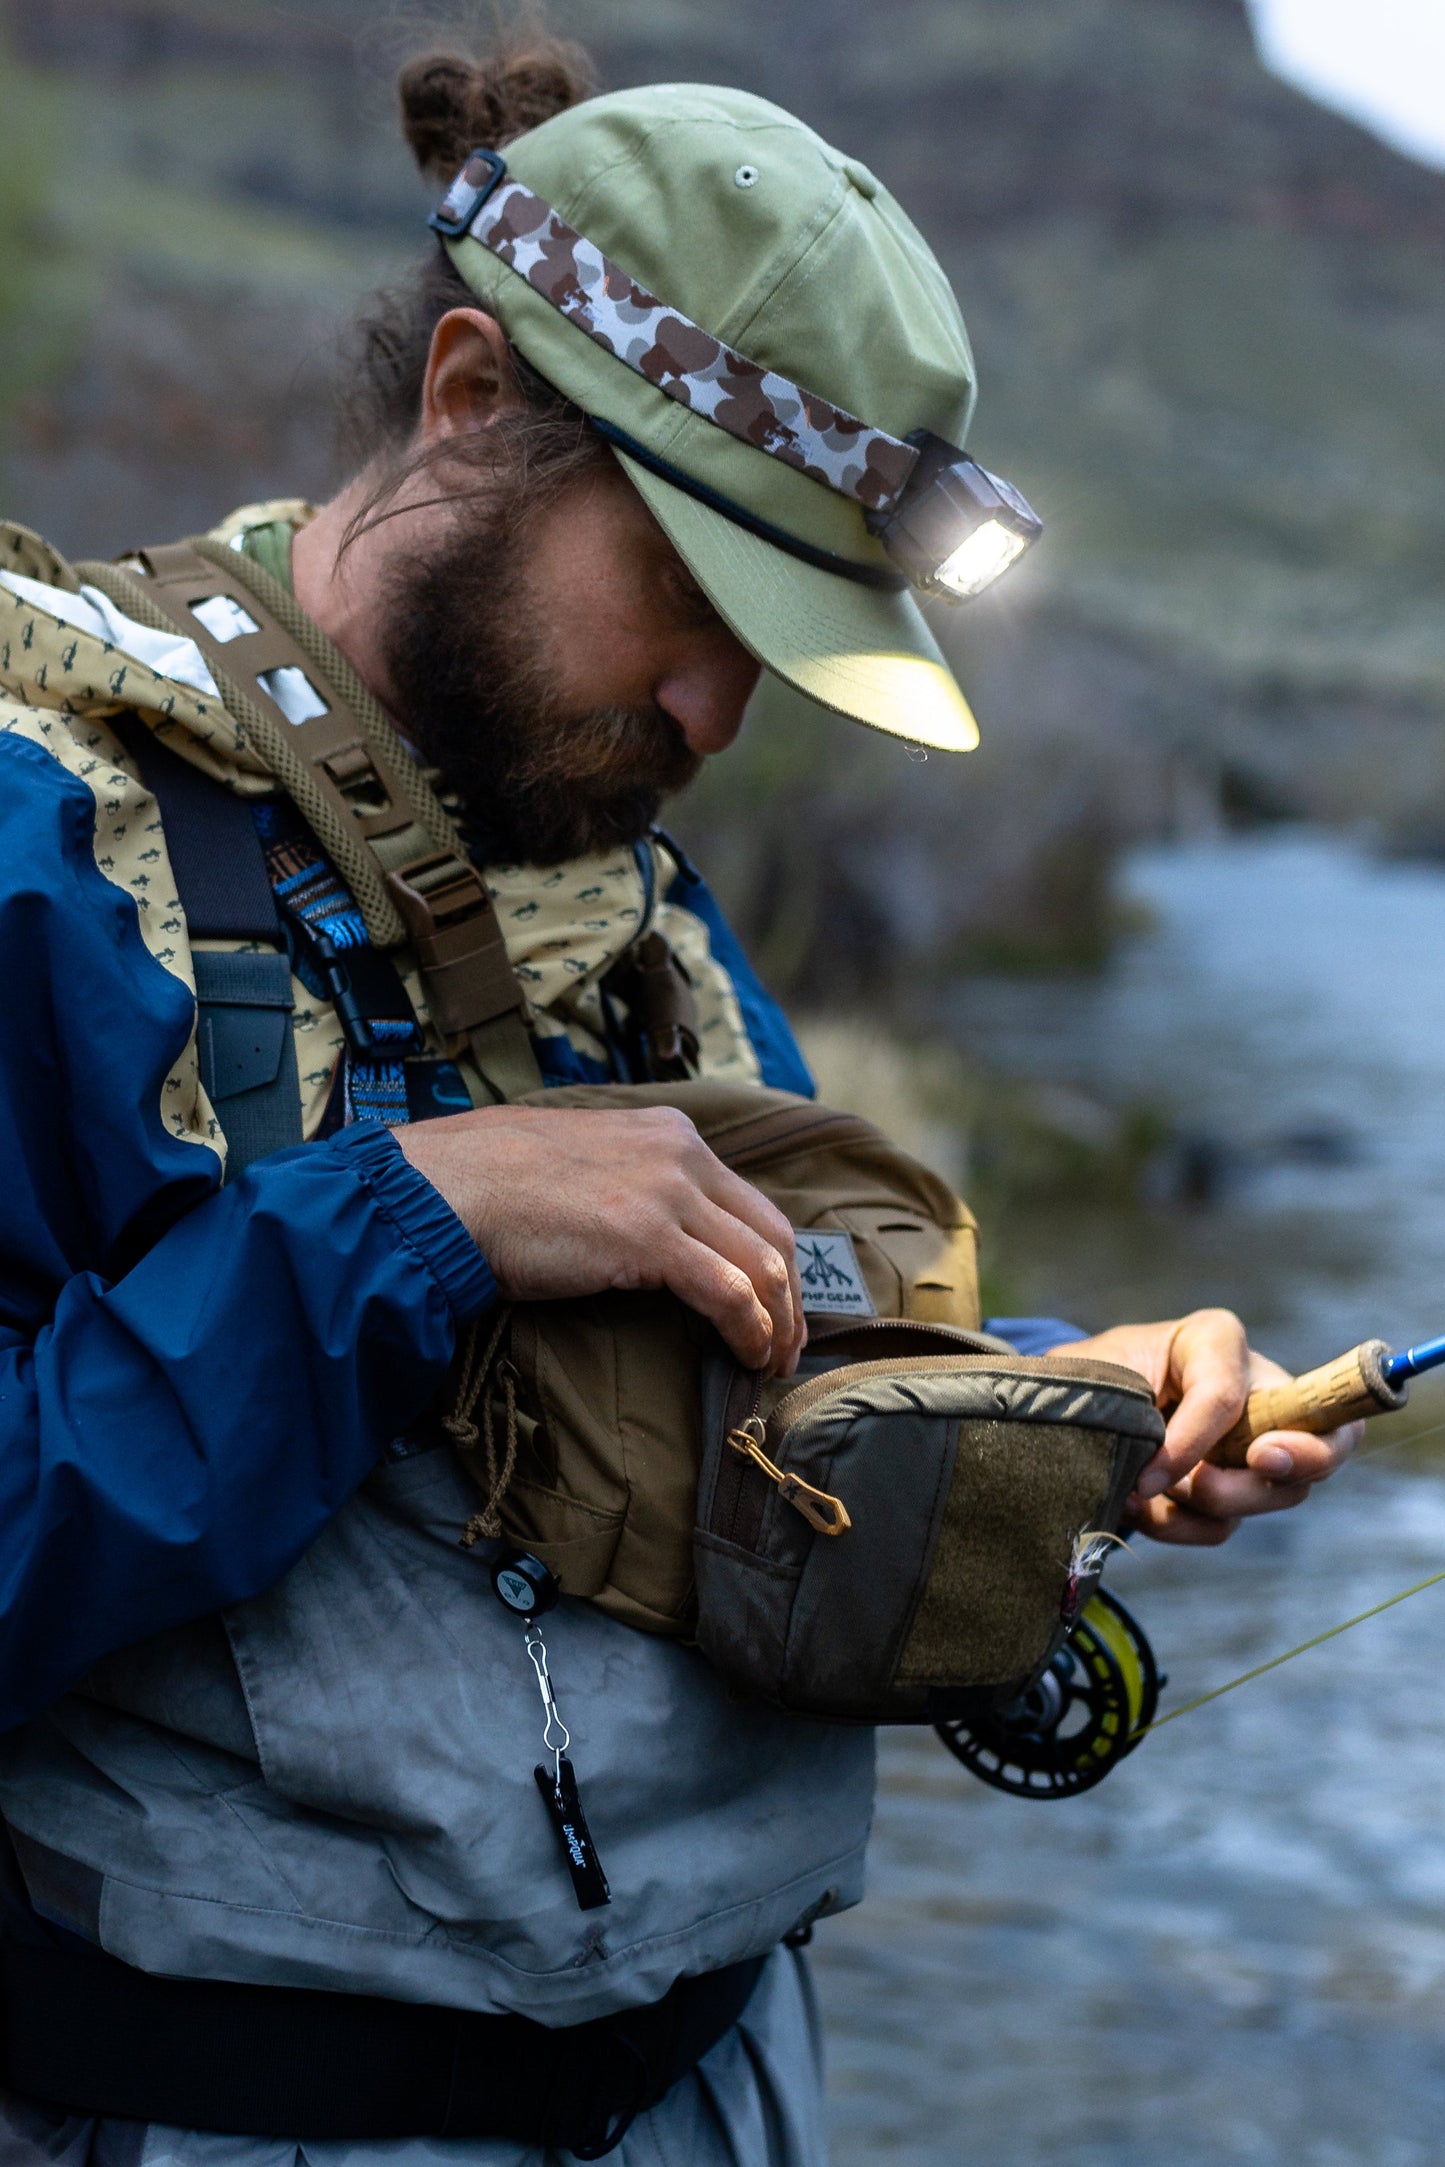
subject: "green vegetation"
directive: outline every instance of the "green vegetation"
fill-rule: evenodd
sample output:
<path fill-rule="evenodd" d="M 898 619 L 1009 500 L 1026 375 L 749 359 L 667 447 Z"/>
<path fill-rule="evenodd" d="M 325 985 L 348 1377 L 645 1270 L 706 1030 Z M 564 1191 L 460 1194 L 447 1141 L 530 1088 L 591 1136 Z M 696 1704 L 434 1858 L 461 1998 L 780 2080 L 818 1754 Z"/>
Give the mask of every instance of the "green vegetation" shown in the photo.
<path fill-rule="evenodd" d="M 4 21 L 0 19 L 0 138 L 7 154 L 0 164 L 0 352 L 6 359 L 0 378 L 0 432 L 8 433 L 28 390 L 59 358 L 61 319 L 53 311 L 57 298 L 54 279 L 47 277 L 44 232 L 45 207 L 52 166 L 43 111 L 31 98 L 32 84 L 8 53 Z M 0 441 L 0 477 L 3 473 L 3 445 Z"/>

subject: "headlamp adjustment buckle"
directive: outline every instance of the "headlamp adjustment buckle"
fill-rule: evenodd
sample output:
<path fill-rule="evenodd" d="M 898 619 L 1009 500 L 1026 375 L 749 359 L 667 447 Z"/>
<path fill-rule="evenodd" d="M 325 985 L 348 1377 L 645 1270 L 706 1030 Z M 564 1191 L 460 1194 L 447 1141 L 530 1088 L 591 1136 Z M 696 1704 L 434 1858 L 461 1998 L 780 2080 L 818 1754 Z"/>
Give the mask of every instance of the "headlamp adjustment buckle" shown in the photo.
<path fill-rule="evenodd" d="M 428 221 L 431 228 L 446 238 L 460 238 L 465 234 L 477 212 L 506 175 L 506 163 L 500 154 L 490 149 L 478 148 L 471 152 Z"/>
<path fill-rule="evenodd" d="M 451 853 L 434 850 L 387 874 L 387 885 L 425 975 L 431 1016 L 448 1041 L 519 1008 L 521 997 L 486 884 L 473 866 Z"/>

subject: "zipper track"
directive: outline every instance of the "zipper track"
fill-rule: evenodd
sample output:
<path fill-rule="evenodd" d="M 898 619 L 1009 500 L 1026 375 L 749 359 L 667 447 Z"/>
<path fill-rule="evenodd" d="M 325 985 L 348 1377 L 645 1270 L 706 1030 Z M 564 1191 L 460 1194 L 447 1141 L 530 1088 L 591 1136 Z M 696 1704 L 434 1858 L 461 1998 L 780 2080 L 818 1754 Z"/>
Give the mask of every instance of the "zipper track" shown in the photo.
<path fill-rule="evenodd" d="M 776 1458 L 790 1427 L 834 1392 L 846 1390 L 859 1379 L 881 1374 L 991 1371 L 1003 1375 L 1076 1382 L 1086 1385 L 1107 1385 L 1153 1405 L 1153 1395 L 1137 1373 L 1113 1364 L 1053 1357 L 1004 1358 L 988 1355 L 920 1356 L 902 1361 L 884 1360 L 846 1364 L 815 1377 L 780 1400 L 765 1424 L 768 1443 Z"/>
<path fill-rule="evenodd" d="M 730 1133 L 708 1137 L 709 1147 L 731 1168 L 758 1163 L 796 1148 L 813 1148 L 825 1141 L 874 1141 L 881 1133 L 862 1117 L 830 1110 L 812 1110 L 805 1115 L 790 1107 L 756 1117 L 739 1125 Z"/>
<path fill-rule="evenodd" d="M 987 1353 L 950 1353 L 846 1363 L 825 1371 L 787 1393 L 772 1410 L 763 1427 L 769 1455 L 782 1466 L 789 1429 L 833 1394 L 849 1389 L 857 1380 L 881 1374 L 990 1373 L 1106 1386 L 1153 1405 L 1153 1395 L 1140 1375 L 1119 1365 L 1064 1357 L 1003 1357 Z M 769 1492 L 768 1481 L 749 1459 L 725 1444 L 709 1519 L 710 1532 L 745 1548 L 757 1548 Z M 755 1414 L 762 1396 L 762 1376 L 739 1371 L 728 1393 L 724 1413 L 724 1436 Z M 959 1328 L 895 1319 L 873 1319 L 848 1325 L 846 1336 L 899 1329 L 956 1344 L 965 1335 Z"/>
<path fill-rule="evenodd" d="M 958 1348 L 959 1353 L 997 1354 L 1000 1359 L 1007 1358 L 1005 1342 L 994 1340 L 981 1330 L 904 1317 L 838 1317 L 824 1314 L 813 1318 L 809 1326 L 808 1350 L 825 1348 L 832 1342 L 866 1333 L 899 1332 L 942 1340 Z"/>
<path fill-rule="evenodd" d="M 753 1417 L 761 1400 L 762 1382 L 761 1374 L 737 1371 L 725 1398 L 723 1425 L 724 1445 L 709 1516 L 709 1530 L 724 1539 L 747 1546 L 755 1545 L 760 1529 L 767 1488 L 766 1479 L 747 1457 L 726 1443 L 729 1433 Z"/>

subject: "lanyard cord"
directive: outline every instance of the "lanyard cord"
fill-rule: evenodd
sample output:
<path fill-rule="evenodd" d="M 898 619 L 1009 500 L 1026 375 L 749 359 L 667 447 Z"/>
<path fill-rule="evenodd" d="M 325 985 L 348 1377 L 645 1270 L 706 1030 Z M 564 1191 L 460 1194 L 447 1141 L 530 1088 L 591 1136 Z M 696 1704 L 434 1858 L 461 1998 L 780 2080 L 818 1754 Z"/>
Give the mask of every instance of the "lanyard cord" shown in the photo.
<path fill-rule="evenodd" d="M 1445 1581 L 1444 1568 L 1350 1618 L 1319 1633 L 1302 1643 L 1169 1711 L 1141 1729 L 1137 1735 L 1141 1737 L 1199 1709 L 1241 1686 L 1268 1673 L 1410 1598 Z M 1358 1456 L 1363 1459 L 1377 1457 L 1402 1445 L 1419 1443 L 1445 1430 L 1445 1422 L 1440 1422 L 1423 1431 L 1400 1437 Z"/>

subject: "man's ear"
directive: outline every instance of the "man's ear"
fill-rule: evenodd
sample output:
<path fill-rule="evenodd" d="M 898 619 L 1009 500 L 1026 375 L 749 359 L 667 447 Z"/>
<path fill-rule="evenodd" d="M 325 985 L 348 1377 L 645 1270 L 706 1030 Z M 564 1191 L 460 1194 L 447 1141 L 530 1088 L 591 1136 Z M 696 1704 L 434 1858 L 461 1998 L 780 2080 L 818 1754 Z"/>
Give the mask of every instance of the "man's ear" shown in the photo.
<path fill-rule="evenodd" d="M 423 387 L 421 430 L 423 443 L 431 444 L 448 436 L 468 434 L 491 425 L 502 414 L 516 409 L 520 401 L 505 333 L 495 319 L 481 310 L 457 307 L 442 317 L 433 332 Z"/>

